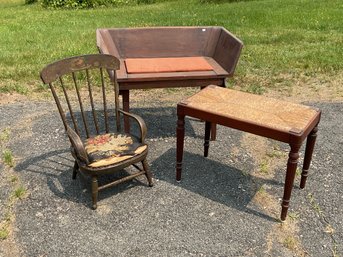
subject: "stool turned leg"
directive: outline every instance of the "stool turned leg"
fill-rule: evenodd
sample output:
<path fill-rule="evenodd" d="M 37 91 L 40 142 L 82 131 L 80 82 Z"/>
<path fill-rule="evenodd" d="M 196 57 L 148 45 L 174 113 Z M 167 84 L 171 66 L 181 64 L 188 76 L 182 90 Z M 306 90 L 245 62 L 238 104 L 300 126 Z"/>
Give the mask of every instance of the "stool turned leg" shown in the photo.
<path fill-rule="evenodd" d="M 310 166 L 311 161 L 315 143 L 317 135 L 318 127 L 316 126 L 311 132 L 308 136 L 307 139 L 306 145 L 305 154 L 302 172 L 301 177 L 300 187 L 302 190 L 305 186 L 308 175 L 308 171 Z"/>
<path fill-rule="evenodd" d="M 291 145 L 291 149 L 289 155 L 289 159 L 288 159 L 286 176 L 284 188 L 284 192 L 282 204 L 281 220 L 284 221 L 286 218 L 288 209 L 294 180 L 299 156 L 299 150 L 301 145 Z"/>
<path fill-rule="evenodd" d="M 206 121 L 205 124 L 205 134 L 204 151 L 204 157 L 208 157 L 209 144 L 209 140 L 211 131 L 211 124 L 212 126 L 211 122 Z"/>
<path fill-rule="evenodd" d="M 92 179 L 92 187 L 91 185 L 92 193 L 92 207 L 94 210 L 97 209 L 98 192 L 98 183 L 97 176 L 93 176 Z"/>
<path fill-rule="evenodd" d="M 177 128 L 176 135 L 177 133 L 177 140 L 176 159 L 177 157 L 176 164 L 176 180 L 179 181 L 181 180 L 182 162 L 183 157 L 184 139 L 184 133 L 185 135 L 184 129 L 185 119 L 184 121 L 185 116 L 181 115 L 178 115 Z"/>

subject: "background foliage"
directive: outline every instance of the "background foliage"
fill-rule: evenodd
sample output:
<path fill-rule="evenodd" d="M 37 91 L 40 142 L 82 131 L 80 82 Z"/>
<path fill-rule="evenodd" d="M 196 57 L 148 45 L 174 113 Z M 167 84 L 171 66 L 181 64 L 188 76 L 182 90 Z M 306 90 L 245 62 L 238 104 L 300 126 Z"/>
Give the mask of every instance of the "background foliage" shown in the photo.
<path fill-rule="evenodd" d="M 233 80 L 230 80 L 231 86 L 256 93 L 262 93 L 279 91 L 283 94 L 295 94 L 294 87 L 311 88 L 315 94 L 320 94 L 326 90 L 343 97 L 343 21 L 342 16 L 343 0 L 264 0 L 210 3 L 200 3 L 200 0 L 157 0 L 151 4 L 137 4 L 74 10 L 43 8 L 40 3 L 24 5 L 24 0 L 0 0 L 0 93 L 13 91 L 28 94 L 33 90 L 45 90 L 39 78 L 39 73 L 43 66 L 53 61 L 70 56 L 82 54 L 97 53 L 95 33 L 97 28 L 123 27 L 171 26 L 223 26 L 242 40 L 245 45 Z"/>
<path fill-rule="evenodd" d="M 131 6 L 137 4 L 150 4 L 154 3 L 159 0 L 40 0 L 42 4 L 43 7 L 56 8 L 78 9 L 89 8 L 99 7 L 106 6 Z M 25 0 L 28 1 L 38 1 L 36 0 Z"/>

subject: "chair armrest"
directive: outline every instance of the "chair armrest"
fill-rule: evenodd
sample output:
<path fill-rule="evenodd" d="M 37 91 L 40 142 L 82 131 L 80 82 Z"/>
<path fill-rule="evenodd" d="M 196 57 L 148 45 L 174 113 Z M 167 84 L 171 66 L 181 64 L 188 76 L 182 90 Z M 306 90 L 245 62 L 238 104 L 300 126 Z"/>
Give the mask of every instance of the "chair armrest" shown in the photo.
<path fill-rule="evenodd" d="M 128 116 L 134 119 L 139 125 L 141 134 L 141 139 L 140 137 L 141 143 L 144 143 L 145 138 L 147 133 L 147 129 L 146 124 L 143 119 L 139 116 L 131 113 L 126 112 L 120 109 L 118 111 L 124 115 Z"/>
<path fill-rule="evenodd" d="M 79 160 L 83 162 L 87 165 L 89 164 L 89 159 L 86 151 L 81 139 L 80 138 L 76 132 L 67 125 L 67 134 L 69 138 L 76 155 L 76 156 Z"/>

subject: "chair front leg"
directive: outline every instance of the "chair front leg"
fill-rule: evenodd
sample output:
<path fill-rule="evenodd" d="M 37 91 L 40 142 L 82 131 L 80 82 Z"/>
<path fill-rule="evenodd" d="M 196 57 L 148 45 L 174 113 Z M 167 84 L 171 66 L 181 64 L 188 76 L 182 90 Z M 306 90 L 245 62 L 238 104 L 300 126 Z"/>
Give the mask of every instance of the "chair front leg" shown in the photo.
<path fill-rule="evenodd" d="M 145 158 L 142 162 L 142 165 L 145 172 L 145 175 L 148 181 L 150 187 L 154 186 L 153 185 L 152 177 L 152 173 L 151 172 L 148 164 L 146 159 Z"/>
<path fill-rule="evenodd" d="M 98 181 L 97 176 L 92 176 L 92 187 L 91 185 L 92 191 L 92 207 L 94 210 L 97 209 L 98 192 Z"/>

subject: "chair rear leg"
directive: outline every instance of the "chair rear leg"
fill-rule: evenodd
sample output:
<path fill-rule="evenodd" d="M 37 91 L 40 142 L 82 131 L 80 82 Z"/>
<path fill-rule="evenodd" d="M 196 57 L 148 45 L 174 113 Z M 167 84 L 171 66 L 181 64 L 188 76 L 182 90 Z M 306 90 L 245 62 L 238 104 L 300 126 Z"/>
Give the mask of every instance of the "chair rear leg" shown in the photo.
<path fill-rule="evenodd" d="M 79 167 L 77 162 L 75 160 L 73 170 L 72 179 L 76 179 L 77 174 Z"/>
<path fill-rule="evenodd" d="M 143 168 L 145 171 L 145 175 L 147 178 L 149 186 L 152 187 L 153 185 L 152 177 L 152 173 L 151 172 L 148 164 L 146 159 L 145 158 L 142 162 Z"/>
<path fill-rule="evenodd" d="M 92 179 L 92 207 L 94 210 L 97 209 L 98 192 L 98 181 L 97 176 L 93 176 Z"/>

